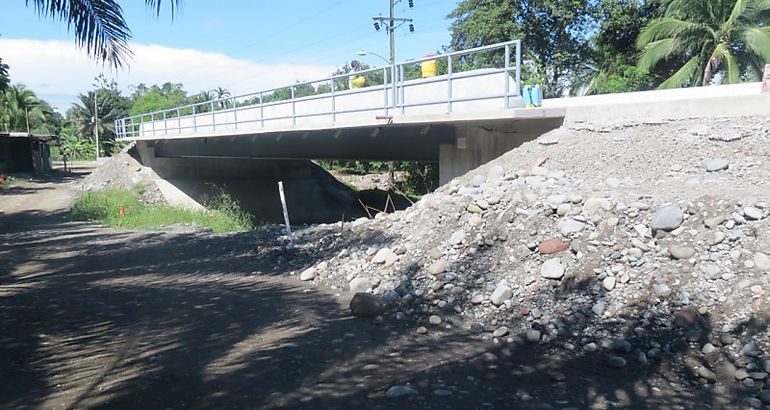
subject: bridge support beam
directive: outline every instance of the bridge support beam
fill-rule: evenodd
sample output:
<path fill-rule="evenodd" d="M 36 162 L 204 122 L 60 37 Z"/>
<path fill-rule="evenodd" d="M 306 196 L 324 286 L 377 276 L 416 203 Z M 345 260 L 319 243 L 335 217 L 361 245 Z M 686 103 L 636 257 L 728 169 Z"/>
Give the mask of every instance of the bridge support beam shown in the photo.
<path fill-rule="evenodd" d="M 453 144 L 440 144 L 439 149 L 439 182 L 442 186 L 451 180 L 495 159 L 526 142 L 533 140 L 545 133 L 562 125 L 563 118 L 543 118 L 541 119 L 529 119 L 525 121 L 491 122 L 487 124 L 479 124 L 457 125 Z"/>

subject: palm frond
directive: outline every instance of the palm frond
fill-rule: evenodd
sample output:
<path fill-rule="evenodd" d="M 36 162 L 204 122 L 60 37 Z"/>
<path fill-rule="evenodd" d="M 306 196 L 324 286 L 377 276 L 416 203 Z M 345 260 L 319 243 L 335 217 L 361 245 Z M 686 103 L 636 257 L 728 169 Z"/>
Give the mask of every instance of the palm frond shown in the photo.
<path fill-rule="evenodd" d="M 146 7 L 154 12 L 155 16 L 159 16 L 161 13 L 162 6 L 164 2 L 163 0 L 145 0 Z M 172 20 L 179 11 L 182 4 L 182 0 L 168 0 Z"/>
<path fill-rule="evenodd" d="M 749 27 L 743 31 L 742 35 L 748 50 L 764 59 L 766 63 L 770 63 L 770 27 Z"/>
<path fill-rule="evenodd" d="M 726 28 L 734 27 L 736 23 L 743 15 L 749 5 L 754 2 L 747 0 L 735 0 L 735 3 L 730 14 L 723 27 L 728 27 Z"/>
<path fill-rule="evenodd" d="M 740 76 L 741 72 L 734 56 L 725 43 L 720 43 L 714 50 L 708 64 L 711 64 L 711 61 L 717 61 L 721 60 L 725 62 L 725 83 L 730 84 L 735 84 L 740 82 L 741 80 Z M 715 63 L 712 67 L 712 74 L 716 72 L 719 64 Z M 706 85 L 711 78 L 703 78 L 703 84 Z"/>
<path fill-rule="evenodd" d="M 695 56 L 682 66 L 678 71 L 658 86 L 658 89 L 664 89 L 677 88 L 681 87 L 689 82 L 692 82 L 692 80 L 698 70 L 699 64 L 699 56 Z"/>
<path fill-rule="evenodd" d="M 708 32 L 713 35 L 713 31 L 703 24 L 680 20 L 675 18 L 667 17 L 654 20 L 642 30 L 637 40 L 637 45 L 640 49 L 647 44 L 661 39 L 674 37 L 682 35 L 688 32 Z"/>
<path fill-rule="evenodd" d="M 667 59 L 676 46 L 676 39 L 671 38 L 650 42 L 643 50 L 639 58 L 637 66 L 641 68 L 649 71 L 662 60 Z"/>
<path fill-rule="evenodd" d="M 77 45 L 86 49 L 89 56 L 108 64 L 115 68 L 122 67 L 132 55 L 128 45 L 131 36 L 129 27 L 123 16 L 123 11 L 118 0 L 25 0 L 27 6 L 31 4 L 41 17 L 55 20 L 66 21 L 68 30 L 73 31 Z M 152 9 L 156 15 L 160 13 L 164 0 L 145 0 L 147 7 Z M 172 17 L 180 7 L 182 0 L 166 0 L 170 5 Z"/>

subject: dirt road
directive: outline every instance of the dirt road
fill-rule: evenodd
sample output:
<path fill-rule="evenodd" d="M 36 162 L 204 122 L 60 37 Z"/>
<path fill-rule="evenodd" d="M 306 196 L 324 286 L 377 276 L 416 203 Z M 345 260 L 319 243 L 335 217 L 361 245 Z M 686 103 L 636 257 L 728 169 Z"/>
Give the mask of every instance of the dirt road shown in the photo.
<path fill-rule="evenodd" d="M 356 319 L 347 314 L 348 296 L 309 286 L 287 275 L 298 255 L 284 250 L 259 247 L 252 234 L 226 235 L 118 231 L 68 220 L 65 210 L 72 196 L 77 177 L 24 183 L 0 195 L 0 408 L 134 408 L 138 409 L 271 408 L 420 408 L 437 409 L 460 408 L 722 408 L 716 391 L 696 388 L 659 366 L 607 369 L 604 357 L 562 357 L 526 344 L 495 345 L 453 328 L 426 336 L 415 335 L 415 323 Z M 385 393 L 393 386 L 410 386 L 408 398 L 388 398 Z"/>

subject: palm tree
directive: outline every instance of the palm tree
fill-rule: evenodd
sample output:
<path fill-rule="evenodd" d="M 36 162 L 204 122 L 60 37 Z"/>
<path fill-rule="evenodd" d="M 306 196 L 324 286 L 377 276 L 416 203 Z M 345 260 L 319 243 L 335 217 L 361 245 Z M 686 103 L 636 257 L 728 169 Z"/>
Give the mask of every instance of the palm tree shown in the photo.
<path fill-rule="evenodd" d="M 663 17 L 651 21 L 639 35 L 637 45 L 642 51 L 638 63 L 639 67 L 650 71 L 661 62 L 681 61 L 681 66 L 669 77 L 658 88 L 674 88 L 684 86 L 708 85 L 718 80 L 730 84 L 759 77 L 764 64 L 770 61 L 770 0 L 704 0 L 700 1 L 684 0 L 672 0 L 666 10 Z"/>
<path fill-rule="evenodd" d="M 131 35 L 129 27 L 123 16 L 122 8 L 118 0 L 27 0 L 27 4 L 32 4 L 40 16 L 53 20 L 67 21 L 67 29 L 72 29 L 78 46 L 86 48 L 89 56 L 106 63 L 116 68 L 121 67 L 132 55 L 128 45 Z M 146 6 L 158 16 L 160 13 L 163 0 L 145 0 Z M 182 0 L 170 0 L 170 4 L 172 19 L 176 10 L 180 7 Z"/>
<path fill-rule="evenodd" d="M 223 100 L 226 98 L 231 96 L 231 93 L 227 89 L 220 86 L 210 91 L 215 94 L 214 95 L 213 99 L 220 100 L 218 104 L 219 109 L 224 109 L 228 107 L 228 100 Z"/>
<path fill-rule="evenodd" d="M 98 89 L 78 96 L 79 102 L 74 104 L 68 113 L 76 130 L 81 136 L 95 139 L 97 126 L 98 131 L 100 146 L 103 152 L 111 153 L 114 144 L 115 134 L 115 128 L 114 124 L 117 119 L 127 115 L 127 108 L 124 103 L 120 100 L 120 95 L 108 89 Z M 97 112 L 96 113 L 95 108 L 98 112 L 98 121 L 95 121 Z M 95 97 L 97 106 L 95 107 Z"/>
<path fill-rule="evenodd" d="M 0 92 L 4 92 L 10 84 L 10 80 L 8 76 L 8 71 L 9 67 L 7 64 L 3 63 L 2 58 L 0 58 Z"/>
<path fill-rule="evenodd" d="M 50 107 L 36 96 L 34 92 L 22 85 L 15 84 L 8 87 L 4 92 L 0 93 L 0 131 L 7 131 L 26 132 L 28 123 L 30 129 L 33 130 L 45 124 L 47 120 L 47 113 L 52 111 Z"/>

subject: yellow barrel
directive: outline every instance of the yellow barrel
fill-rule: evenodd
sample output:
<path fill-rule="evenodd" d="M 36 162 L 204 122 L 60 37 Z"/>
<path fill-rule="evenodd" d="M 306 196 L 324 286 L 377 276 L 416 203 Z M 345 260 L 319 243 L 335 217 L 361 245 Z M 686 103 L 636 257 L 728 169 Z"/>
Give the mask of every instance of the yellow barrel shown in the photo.
<path fill-rule="evenodd" d="M 422 78 L 433 77 L 437 75 L 437 64 L 436 60 L 427 60 L 420 63 Z M 427 55 L 423 57 L 432 57 L 432 55 Z"/>
<path fill-rule="evenodd" d="M 361 76 L 357 76 L 355 77 L 351 76 L 350 81 L 350 88 L 361 88 L 364 86 L 365 82 L 365 77 Z"/>

